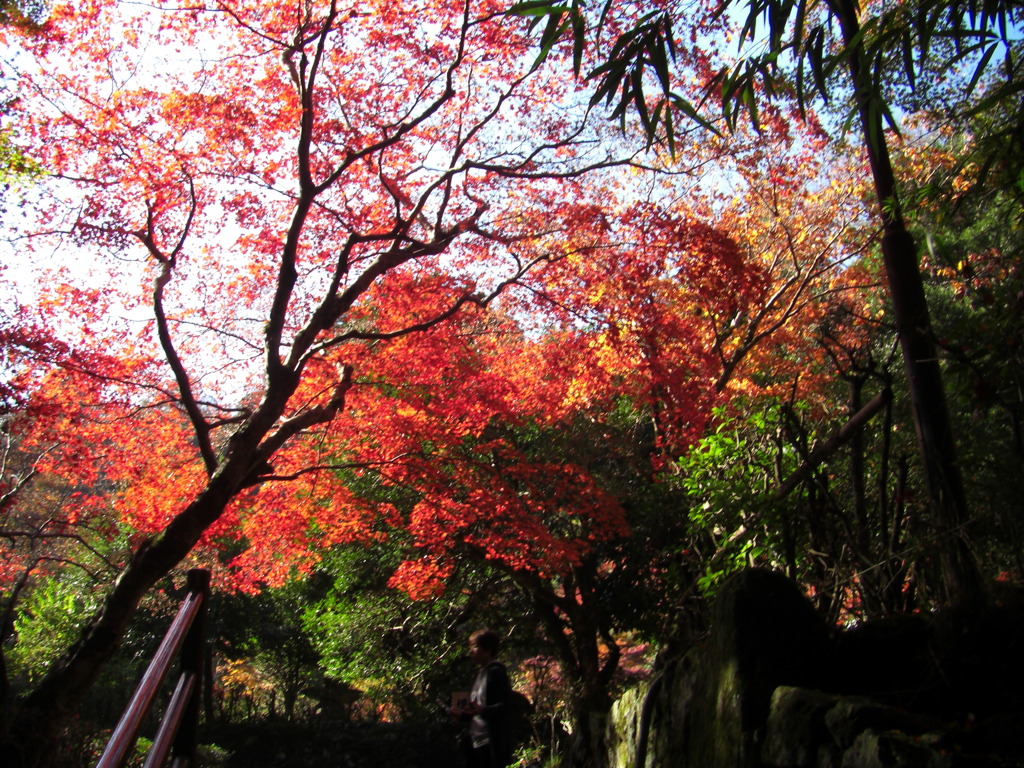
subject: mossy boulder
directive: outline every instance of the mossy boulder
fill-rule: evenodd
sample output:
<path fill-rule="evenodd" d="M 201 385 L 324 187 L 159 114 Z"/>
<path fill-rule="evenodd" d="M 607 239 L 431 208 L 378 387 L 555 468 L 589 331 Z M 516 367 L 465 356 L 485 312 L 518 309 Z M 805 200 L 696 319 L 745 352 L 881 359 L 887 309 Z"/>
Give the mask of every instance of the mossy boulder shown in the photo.
<path fill-rule="evenodd" d="M 634 693 L 612 710 L 610 768 L 972 768 L 1024 766 L 1024 601 L 1017 598 L 967 611 L 888 617 L 845 630 L 828 627 L 794 583 L 779 573 L 754 569 L 735 575 L 722 586 L 714 606 L 708 640 L 682 657 L 664 663 L 660 673 L 648 687 Z"/>

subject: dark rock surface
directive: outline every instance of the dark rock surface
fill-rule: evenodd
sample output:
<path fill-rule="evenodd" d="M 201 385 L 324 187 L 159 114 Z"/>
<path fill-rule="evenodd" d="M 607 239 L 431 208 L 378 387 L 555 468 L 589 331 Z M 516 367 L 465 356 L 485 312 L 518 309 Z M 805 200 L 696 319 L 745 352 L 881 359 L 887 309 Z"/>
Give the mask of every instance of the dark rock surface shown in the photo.
<path fill-rule="evenodd" d="M 645 766 L 692 768 L 1007 768 L 1024 764 L 1024 603 L 1014 595 L 998 604 L 934 616 L 896 615 L 842 631 L 829 629 L 794 584 L 777 572 L 750 569 L 725 583 L 714 606 L 711 632 L 707 643 L 667 665 L 651 693 Z M 629 721 L 633 733 L 640 731 L 639 712 L 645 697 L 634 695 L 632 712 L 624 702 L 613 714 L 611 768 L 634 768 L 636 753 L 622 747 L 627 735 L 615 724 Z"/>

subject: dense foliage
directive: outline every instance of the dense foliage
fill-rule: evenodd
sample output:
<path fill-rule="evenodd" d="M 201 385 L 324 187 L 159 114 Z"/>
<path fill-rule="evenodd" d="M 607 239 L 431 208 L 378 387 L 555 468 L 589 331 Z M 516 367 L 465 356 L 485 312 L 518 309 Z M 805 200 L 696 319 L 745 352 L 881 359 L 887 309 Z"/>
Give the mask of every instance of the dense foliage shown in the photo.
<path fill-rule="evenodd" d="M 84 5 L 4 6 L 0 159 L 5 231 L 0 298 L 0 573 L 4 749 L 29 766 L 88 758 L 180 597 L 183 568 L 201 565 L 214 571 L 210 722 L 264 721 L 308 726 L 405 721 L 448 739 L 442 704 L 472 673 L 461 654 L 468 631 L 489 624 L 509 637 L 503 655 L 534 708 L 527 753 L 599 766 L 603 719 L 622 686 L 702 637 L 708 599 L 728 573 L 755 564 L 786 570 L 833 621 L 847 623 L 991 594 L 994 580 L 1019 582 L 1024 555 L 1018 517 L 1024 472 L 1019 158 L 996 150 L 1015 131 L 1016 43 L 997 22 L 1014 17 L 1000 5 L 976 20 L 929 1 L 916 19 L 868 3 L 859 17 L 838 0 L 810 14 L 805 3 L 752 4 L 745 28 L 716 4 L 628 4 L 472 3 L 128 3 L 102 0 Z M 862 123 L 861 145 L 847 143 L 831 105 L 850 92 Z M 718 40 L 756 40 L 766 11 L 768 53 L 732 60 Z M 898 107 L 904 117 L 898 134 L 882 121 Z M 986 66 L 996 53 L 1006 60 L 998 78 Z"/>

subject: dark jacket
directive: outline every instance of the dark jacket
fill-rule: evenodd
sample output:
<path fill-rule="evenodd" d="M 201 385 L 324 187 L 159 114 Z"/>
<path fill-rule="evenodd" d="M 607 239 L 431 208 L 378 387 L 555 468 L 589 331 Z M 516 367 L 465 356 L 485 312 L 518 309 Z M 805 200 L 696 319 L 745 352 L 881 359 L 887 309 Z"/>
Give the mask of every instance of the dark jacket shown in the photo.
<path fill-rule="evenodd" d="M 505 665 L 497 661 L 492 661 L 479 670 L 473 688 L 475 695 L 473 700 L 483 706 L 483 711 L 472 719 L 470 726 L 470 734 L 475 742 L 486 737 L 491 757 L 491 768 L 503 768 L 511 762 L 512 756 L 511 718 L 512 700 L 512 691 Z"/>

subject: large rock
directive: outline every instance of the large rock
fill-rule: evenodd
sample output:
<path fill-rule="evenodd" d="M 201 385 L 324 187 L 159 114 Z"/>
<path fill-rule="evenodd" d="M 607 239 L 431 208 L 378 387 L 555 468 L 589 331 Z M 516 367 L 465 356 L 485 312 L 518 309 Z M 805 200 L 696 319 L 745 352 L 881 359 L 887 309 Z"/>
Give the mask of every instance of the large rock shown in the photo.
<path fill-rule="evenodd" d="M 830 688 L 847 694 L 868 695 L 885 702 L 909 706 L 915 701 L 933 701 L 937 695 L 936 686 L 940 679 L 930 644 L 931 625 L 927 618 L 915 614 L 897 614 L 861 624 L 839 634 L 836 640 L 836 657 L 842 659 L 842 663 L 836 664 L 830 676 Z"/>
<path fill-rule="evenodd" d="M 778 573 L 756 569 L 736 575 L 724 585 L 714 606 L 708 642 L 667 665 L 653 683 L 616 707 L 612 720 L 613 768 L 984 768 L 1024 766 L 1024 599 L 1016 592 L 995 605 L 930 617 L 894 615 L 837 633 L 835 639 L 796 586 Z M 637 746 L 642 753 L 643 765 L 636 764 Z"/>
<path fill-rule="evenodd" d="M 883 705 L 869 699 L 783 686 L 774 692 L 761 751 L 762 765 L 771 768 L 924 768 L 954 767 L 947 757 L 955 745 L 942 734 L 942 724 L 926 716 Z"/>
<path fill-rule="evenodd" d="M 613 746 L 609 768 L 625 768 L 681 765 L 681 752 L 690 741 L 688 731 L 692 714 L 697 709 L 696 698 L 702 676 L 694 664 L 699 662 L 700 656 L 691 654 L 668 665 L 648 684 L 637 690 L 637 695 L 625 697 L 615 704 L 609 723 L 609 741 Z"/>
<path fill-rule="evenodd" d="M 780 686 L 774 693 L 771 704 L 761 751 L 762 760 L 765 765 L 783 768 L 815 768 L 833 763 L 835 751 L 831 749 L 832 740 L 828 727 L 827 716 L 837 704 L 838 696 L 814 690 L 785 686 Z"/>
<path fill-rule="evenodd" d="M 682 660 L 668 666 L 653 686 L 654 699 L 648 706 L 651 719 L 645 766 L 699 766 L 703 768 L 747 768 L 759 764 L 758 748 L 769 713 L 772 694 L 780 685 L 814 687 L 820 680 L 829 662 L 831 648 L 827 627 L 790 579 L 774 571 L 755 569 L 739 573 L 724 584 L 715 603 L 711 634 L 706 646 L 696 649 Z M 630 732 L 639 734 L 643 700 L 639 697 L 614 713 L 608 739 L 615 745 L 611 768 L 631 768 L 634 764 L 623 744 Z"/>
<path fill-rule="evenodd" d="M 926 744 L 898 731 L 882 732 L 867 730 L 858 735 L 853 744 L 844 752 L 839 768 L 939 768 L 943 762 L 937 759 L 937 753 Z"/>
<path fill-rule="evenodd" d="M 772 696 L 778 686 L 818 687 L 826 677 L 831 659 L 831 643 L 827 627 L 810 602 L 787 577 L 775 571 L 753 569 L 739 573 L 723 585 L 713 610 L 710 657 L 719 670 L 719 695 L 731 699 L 742 728 L 747 731 L 757 730 L 766 721 Z"/>

